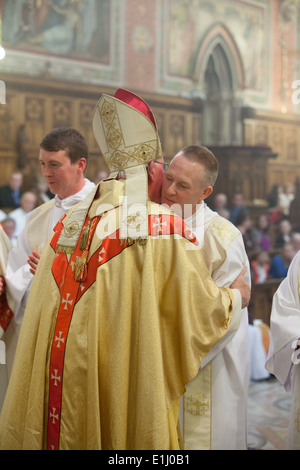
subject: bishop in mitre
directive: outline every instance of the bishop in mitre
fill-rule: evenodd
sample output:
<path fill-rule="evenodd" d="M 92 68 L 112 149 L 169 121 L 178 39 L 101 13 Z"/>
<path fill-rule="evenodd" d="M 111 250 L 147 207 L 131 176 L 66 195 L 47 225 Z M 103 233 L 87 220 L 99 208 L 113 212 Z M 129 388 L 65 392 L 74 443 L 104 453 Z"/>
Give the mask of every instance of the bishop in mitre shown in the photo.
<path fill-rule="evenodd" d="M 137 96 L 125 90 L 118 90 L 114 97 L 103 94 L 96 106 L 93 121 L 94 134 L 111 173 L 109 179 L 102 181 L 81 203 L 74 207 L 57 224 L 48 247 L 43 251 L 31 290 L 22 325 L 11 377 L 0 420 L 0 449 L 179 449 L 178 422 L 179 401 L 187 383 L 197 374 L 202 360 L 213 345 L 225 335 L 233 316 L 240 315 L 241 307 L 249 303 L 250 289 L 241 276 L 232 286 L 239 289 L 218 288 L 210 277 L 196 239 L 182 220 L 169 210 L 148 200 L 159 201 L 163 169 L 163 158 L 155 119 L 148 105 Z"/>

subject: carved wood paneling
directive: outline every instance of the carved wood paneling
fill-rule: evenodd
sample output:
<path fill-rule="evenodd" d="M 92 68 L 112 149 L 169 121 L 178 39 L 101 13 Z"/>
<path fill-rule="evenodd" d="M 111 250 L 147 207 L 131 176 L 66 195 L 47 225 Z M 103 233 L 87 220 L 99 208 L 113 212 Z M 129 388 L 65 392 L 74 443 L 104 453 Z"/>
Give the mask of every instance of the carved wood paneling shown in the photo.
<path fill-rule="evenodd" d="M 300 117 L 296 115 L 289 115 L 281 113 L 261 112 L 253 119 L 246 119 L 244 123 L 244 131 L 245 145 L 262 145 L 269 146 L 274 153 L 278 154 L 277 158 L 269 160 L 267 167 L 266 180 L 267 189 L 269 192 L 274 184 L 295 183 L 296 178 L 300 178 Z"/>
<path fill-rule="evenodd" d="M 11 76 L 6 78 L 7 94 L 7 104 L 0 107 L 0 164 L 3 171 L 0 172 L 0 185 L 6 183 L 11 172 L 17 165 L 16 136 L 21 125 L 25 124 L 25 131 L 28 141 L 27 149 L 29 162 L 24 171 L 26 184 L 30 186 L 34 173 L 39 172 L 38 156 L 40 143 L 46 133 L 53 128 L 69 126 L 77 128 L 85 137 L 89 146 L 90 158 L 86 174 L 88 178 L 93 179 L 95 174 L 101 169 L 107 169 L 93 134 L 92 124 L 93 110 L 102 93 L 114 94 L 115 89 L 101 88 L 92 85 L 72 84 L 48 80 L 40 80 Z M 147 94 L 142 97 L 149 103 L 155 115 L 162 144 L 163 153 L 168 162 L 177 151 L 185 145 L 196 142 L 198 138 L 198 116 L 195 112 L 194 104 L 191 100 L 174 97 L 169 97 Z"/>
<path fill-rule="evenodd" d="M 252 300 L 249 309 L 253 319 L 258 319 L 262 320 L 265 324 L 270 325 L 270 318 L 272 306 L 272 302 L 274 294 L 278 288 L 280 283 L 281 283 L 282 279 L 271 279 L 262 284 L 254 284 L 252 287 L 252 294 L 251 296 Z"/>
<path fill-rule="evenodd" d="M 16 137 L 20 126 L 25 125 L 25 131 L 28 141 L 27 149 L 29 164 L 24 171 L 28 181 L 39 169 L 38 160 L 39 144 L 46 133 L 54 127 L 72 126 L 78 129 L 86 138 L 90 152 L 90 160 L 86 175 L 92 180 L 97 171 L 106 167 L 93 134 L 92 123 L 93 110 L 102 93 L 114 94 L 115 89 L 49 80 L 11 76 L 6 76 L 6 104 L 0 106 L 0 185 L 6 183 L 11 172 L 17 165 Z M 231 158 L 230 175 L 224 169 L 220 171 L 219 181 L 223 181 L 226 194 L 242 185 L 246 199 L 259 198 L 271 189 L 272 185 L 279 182 L 294 182 L 296 177 L 300 177 L 300 117 L 283 115 L 282 113 L 262 112 L 255 111 L 255 116 L 244 120 L 244 146 L 269 146 L 273 153 L 278 153 L 278 157 L 266 162 L 249 158 L 243 159 L 239 154 Z M 142 93 L 133 89 L 148 102 L 155 114 L 165 159 L 169 161 L 183 146 L 201 143 L 201 128 L 202 112 L 201 103 L 185 98 L 146 93 Z"/>
<path fill-rule="evenodd" d="M 270 160 L 273 156 L 271 149 L 260 146 L 209 146 L 217 158 L 219 163 L 219 175 L 215 184 L 214 192 L 224 192 L 228 197 L 229 201 L 232 200 L 234 193 L 239 192 L 243 194 L 246 203 L 251 205 L 254 199 L 265 200 L 267 196 L 266 180 L 267 176 L 267 168 Z"/>

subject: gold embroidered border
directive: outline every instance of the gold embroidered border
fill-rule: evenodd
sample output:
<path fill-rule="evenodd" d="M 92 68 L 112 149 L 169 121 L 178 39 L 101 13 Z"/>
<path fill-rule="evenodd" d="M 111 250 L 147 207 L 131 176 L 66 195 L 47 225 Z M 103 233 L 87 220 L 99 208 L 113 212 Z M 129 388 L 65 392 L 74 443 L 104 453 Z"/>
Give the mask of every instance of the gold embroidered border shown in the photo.
<path fill-rule="evenodd" d="M 198 374 L 186 387 L 186 391 L 183 400 L 183 435 L 184 449 L 189 450 L 211 450 L 212 404 L 212 366 L 210 362 L 204 368 L 200 370 Z"/>

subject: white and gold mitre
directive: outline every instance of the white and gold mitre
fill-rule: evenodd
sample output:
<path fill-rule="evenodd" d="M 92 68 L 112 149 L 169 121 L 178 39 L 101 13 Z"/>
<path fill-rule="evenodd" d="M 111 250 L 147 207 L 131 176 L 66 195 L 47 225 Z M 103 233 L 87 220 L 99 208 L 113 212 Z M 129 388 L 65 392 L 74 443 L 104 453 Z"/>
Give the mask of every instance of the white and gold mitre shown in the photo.
<path fill-rule="evenodd" d="M 93 129 L 96 140 L 100 148 L 106 163 L 112 174 L 122 170 L 144 164 L 157 159 L 161 156 L 161 147 L 154 116 L 148 105 L 138 96 L 126 90 L 120 89 L 115 93 L 114 97 L 104 94 L 100 98 L 94 110 L 93 123 Z"/>
<path fill-rule="evenodd" d="M 125 185 L 124 198 L 121 209 L 120 238 L 125 239 L 146 239 L 148 235 L 148 177 L 146 167 L 147 163 L 157 159 L 162 155 L 160 141 L 154 116 L 147 103 L 138 96 L 129 91 L 119 88 L 113 97 L 103 94 L 96 105 L 93 118 L 93 128 L 94 134 L 110 172 L 110 177 L 115 178 L 119 172 L 123 170 L 125 174 Z"/>

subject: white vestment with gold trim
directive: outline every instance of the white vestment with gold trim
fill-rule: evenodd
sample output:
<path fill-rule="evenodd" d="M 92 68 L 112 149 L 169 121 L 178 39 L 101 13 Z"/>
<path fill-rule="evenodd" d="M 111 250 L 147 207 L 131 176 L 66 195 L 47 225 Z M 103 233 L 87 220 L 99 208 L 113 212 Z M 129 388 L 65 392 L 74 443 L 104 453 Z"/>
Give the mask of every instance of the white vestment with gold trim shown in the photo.
<path fill-rule="evenodd" d="M 27 260 L 33 249 L 41 253 L 49 238 L 55 225 L 64 214 L 76 204 L 85 198 L 96 185 L 85 178 L 85 185 L 79 192 L 62 200 L 56 195 L 55 198 L 39 206 L 27 215 L 24 229 L 19 236 L 16 244 L 9 253 L 7 263 L 6 278 L 7 290 L 9 294 L 14 300 L 14 316 L 4 336 L 4 340 L 6 344 L 7 366 L 8 378 L 10 375 L 18 338 L 33 278 Z"/>
<path fill-rule="evenodd" d="M 287 391 L 292 390 L 293 396 L 293 404 L 290 415 L 290 420 L 287 444 L 287 449 L 300 449 L 300 377 L 299 372 L 300 354 L 300 350 L 296 350 L 300 336 L 300 250 L 293 259 L 288 271 L 287 277 L 282 281 L 274 295 L 273 299 L 270 323 L 271 339 L 269 351 L 266 363 L 266 367 L 269 372 L 274 374 Z"/>
<path fill-rule="evenodd" d="M 7 264 L 7 268 L 6 281 L 8 290 L 15 301 L 14 316 L 14 320 L 17 324 L 21 323 L 26 305 L 33 277 L 29 270 L 29 266 L 27 262 L 29 256 L 33 249 L 41 253 L 51 234 L 54 227 L 59 219 L 73 206 L 85 198 L 88 193 L 94 188 L 95 184 L 86 179 L 84 187 L 77 193 L 62 200 L 60 200 L 56 194 L 55 198 L 39 206 L 27 215 L 24 229 L 18 238 L 17 245 L 10 251 Z"/>
<path fill-rule="evenodd" d="M 184 448 L 190 450 L 247 449 L 247 407 L 249 376 L 248 319 L 248 311 L 244 308 L 239 325 L 232 322 L 229 333 L 209 352 L 202 363 L 198 376 L 188 385 L 181 404 L 181 421 L 183 436 Z M 241 233 L 234 225 L 211 210 L 203 201 L 194 215 L 185 220 L 197 237 L 200 244 L 203 248 L 205 260 L 213 279 L 218 286 L 229 287 L 241 271 L 244 263 L 248 266 L 245 278 L 250 284 L 250 269 Z"/>

